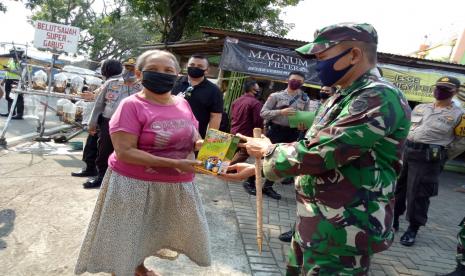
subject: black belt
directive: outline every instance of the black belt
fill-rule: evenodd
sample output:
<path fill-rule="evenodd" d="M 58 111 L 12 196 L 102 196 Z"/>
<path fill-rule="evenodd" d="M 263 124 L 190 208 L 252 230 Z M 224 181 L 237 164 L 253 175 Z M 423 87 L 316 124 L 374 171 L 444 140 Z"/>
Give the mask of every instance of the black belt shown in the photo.
<path fill-rule="evenodd" d="M 407 140 L 406 144 L 407 146 L 408 147 L 413 149 L 422 150 L 430 148 L 431 146 L 435 147 L 439 146 L 441 149 L 442 150 L 446 148 L 443 146 L 430 144 L 426 144 L 417 142 L 412 142 L 414 141 Z"/>
<path fill-rule="evenodd" d="M 269 125 L 276 130 L 287 130 L 291 129 L 292 130 L 296 130 L 296 128 L 292 128 L 289 126 L 285 126 L 277 124 L 276 123 L 270 122 Z"/>

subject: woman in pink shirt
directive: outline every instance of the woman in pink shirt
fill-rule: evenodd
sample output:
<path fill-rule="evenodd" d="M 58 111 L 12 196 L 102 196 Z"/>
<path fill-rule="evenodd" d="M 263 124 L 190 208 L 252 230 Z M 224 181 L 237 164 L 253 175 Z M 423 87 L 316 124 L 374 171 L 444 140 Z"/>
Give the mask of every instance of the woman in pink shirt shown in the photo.
<path fill-rule="evenodd" d="M 123 100 L 110 120 L 110 132 L 115 151 L 109 158 L 109 164 L 89 227 L 81 248 L 75 271 L 78 275 L 85 272 L 107 272 L 116 275 L 156 275 L 153 271 L 149 271 L 142 265 L 145 258 L 152 255 L 167 257 L 177 256 L 177 252 L 183 253 L 200 266 L 209 266 L 211 262 L 208 226 L 198 190 L 194 183 L 194 149 L 202 144 L 197 130 L 198 124 L 187 102 L 183 98 L 171 95 L 171 91 L 179 71 L 179 64 L 172 54 L 164 51 L 155 50 L 145 52 L 137 59 L 136 74 L 144 87 L 142 91 Z"/>

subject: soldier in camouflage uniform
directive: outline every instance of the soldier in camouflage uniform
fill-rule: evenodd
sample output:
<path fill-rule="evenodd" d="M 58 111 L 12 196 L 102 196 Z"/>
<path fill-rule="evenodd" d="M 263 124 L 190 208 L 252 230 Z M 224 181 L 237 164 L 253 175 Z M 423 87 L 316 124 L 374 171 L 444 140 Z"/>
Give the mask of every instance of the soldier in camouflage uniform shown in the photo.
<path fill-rule="evenodd" d="M 287 275 L 367 275 L 372 254 L 388 249 L 394 238 L 392 227 L 394 200 L 394 185 L 401 168 L 401 155 L 410 126 L 410 108 L 401 91 L 372 73 L 372 69 L 376 67 L 376 53 L 377 37 L 375 29 L 370 24 L 357 24 L 346 23 L 323 28 L 316 32 L 314 42 L 297 49 L 300 54 L 317 57 L 317 69 L 323 85 L 340 87 L 335 95 L 325 102 L 304 140 L 294 143 L 272 145 L 267 139 L 245 138 L 248 152 L 257 157 L 261 155 L 265 157 L 263 170 L 265 177 L 271 180 L 292 176 L 298 176 L 296 183 L 297 215 L 296 231 L 291 244 Z M 225 179 L 244 178 L 253 173 L 253 166 L 242 164 L 237 164 L 229 168 L 236 173 L 226 174 Z"/>
<path fill-rule="evenodd" d="M 461 276 L 465 275 L 465 216 L 464 218 L 459 225 L 461 229 L 458 234 L 457 255 L 456 254 L 457 265 L 456 270 L 444 276 Z"/>

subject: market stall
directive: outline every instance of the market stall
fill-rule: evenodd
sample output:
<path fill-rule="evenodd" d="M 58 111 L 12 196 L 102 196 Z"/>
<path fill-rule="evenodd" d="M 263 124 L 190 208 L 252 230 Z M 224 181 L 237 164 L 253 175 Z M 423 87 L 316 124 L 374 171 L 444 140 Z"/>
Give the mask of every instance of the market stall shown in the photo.
<path fill-rule="evenodd" d="M 84 101 L 81 96 L 83 91 L 91 92 L 99 87 L 103 82 L 94 71 L 72 66 L 58 66 L 63 63 L 59 60 L 59 55 L 64 52 L 75 53 L 77 49 L 77 42 L 79 38 L 79 29 L 69 26 L 41 21 L 37 21 L 34 45 L 40 49 L 50 51 L 52 55 L 49 64 L 43 62 L 39 64 L 27 58 L 21 58 L 17 55 L 12 57 L 17 65 L 20 78 L 12 91 L 14 99 L 12 107 L 0 136 L 0 146 L 7 146 L 5 135 L 8 129 L 19 95 L 23 95 L 25 111 L 23 116 L 36 118 L 38 122 L 36 142 L 50 141 L 50 137 L 44 137 L 47 110 L 50 109 L 55 112 L 62 122 L 83 129 L 82 123 L 92 110 L 92 103 Z M 49 33 L 60 33 L 68 37 L 67 41 L 54 42 L 53 36 Z M 52 108 L 49 103 L 49 99 L 57 99 L 57 109 Z M 11 44 L 14 53 L 18 52 L 16 44 Z"/>

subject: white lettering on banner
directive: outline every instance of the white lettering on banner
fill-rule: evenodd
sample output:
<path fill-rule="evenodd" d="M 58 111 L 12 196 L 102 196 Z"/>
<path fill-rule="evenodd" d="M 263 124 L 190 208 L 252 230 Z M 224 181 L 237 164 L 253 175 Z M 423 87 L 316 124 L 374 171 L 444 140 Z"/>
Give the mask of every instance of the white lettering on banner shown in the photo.
<path fill-rule="evenodd" d="M 40 49 L 48 49 L 57 51 L 61 52 L 76 53 L 79 40 L 80 29 L 76 27 L 70 26 L 54 23 L 42 21 L 35 21 L 35 29 L 34 46 Z"/>
<path fill-rule="evenodd" d="M 251 62 L 263 64 L 263 65 L 268 67 L 267 69 L 263 68 L 259 70 L 255 67 L 249 67 L 252 71 L 259 72 L 264 72 L 274 74 L 283 75 L 284 73 L 283 71 L 270 69 L 272 68 L 286 70 L 285 73 L 287 73 L 293 71 L 299 71 L 304 73 L 308 73 L 308 61 L 299 58 L 286 55 L 278 53 L 272 53 L 259 50 L 257 51 L 250 49 L 248 57 Z"/>
<path fill-rule="evenodd" d="M 255 51 L 251 49 L 250 50 L 248 58 L 260 59 L 269 61 L 273 61 L 281 63 L 293 64 L 302 67 L 308 67 L 308 61 L 298 58 L 281 54 L 277 53 L 271 53 L 267 52 L 263 53 L 262 51 Z"/>

